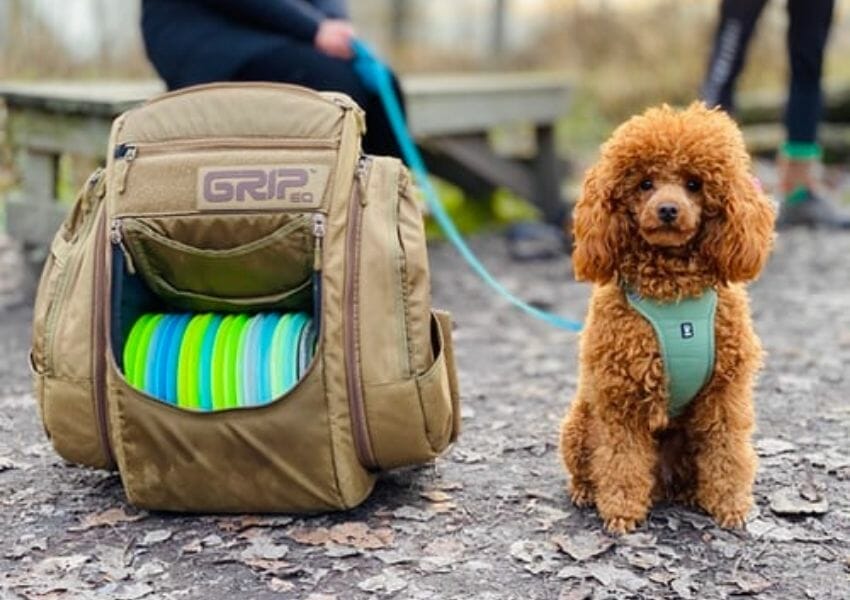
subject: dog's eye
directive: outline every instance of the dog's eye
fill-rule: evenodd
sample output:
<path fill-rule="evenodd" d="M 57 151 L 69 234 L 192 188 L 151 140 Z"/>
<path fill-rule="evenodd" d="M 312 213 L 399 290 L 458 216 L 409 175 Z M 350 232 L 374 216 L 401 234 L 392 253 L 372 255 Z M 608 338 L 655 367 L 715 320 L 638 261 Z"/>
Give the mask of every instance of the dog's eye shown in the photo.
<path fill-rule="evenodd" d="M 639 186 L 641 190 L 646 191 L 647 191 L 653 188 L 653 183 L 651 179 L 645 179 L 640 182 Z"/>
<path fill-rule="evenodd" d="M 687 189 L 691 192 L 698 192 L 702 187 L 702 183 L 699 179 L 695 178 L 689 178 L 686 183 Z"/>

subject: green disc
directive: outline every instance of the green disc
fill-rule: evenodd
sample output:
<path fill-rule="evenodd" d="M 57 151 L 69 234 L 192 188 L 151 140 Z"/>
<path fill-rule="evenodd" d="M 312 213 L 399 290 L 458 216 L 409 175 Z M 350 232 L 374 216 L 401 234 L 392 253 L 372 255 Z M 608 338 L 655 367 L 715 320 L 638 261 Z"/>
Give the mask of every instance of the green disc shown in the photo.
<path fill-rule="evenodd" d="M 141 335 L 147 324 L 155 315 L 151 313 L 146 313 L 135 321 L 125 342 L 122 358 L 123 359 L 124 375 L 129 384 L 134 385 L 136 373 L 135 368 L 136 362 L 135 358 L 139 348 L 139 342 Z"/>
<path fill-rule="evenodd" d="M 225 375 L 226 370 L 225 353 L 227 337 L 232 326 L 236 319 L 235 315 L 227 315 L 223 319 L 217 331 L 213 349 L 211 364 L 212 392 L 212 398 L 213 410 L 220 410 L 227 407 L 226 400 Z"/>

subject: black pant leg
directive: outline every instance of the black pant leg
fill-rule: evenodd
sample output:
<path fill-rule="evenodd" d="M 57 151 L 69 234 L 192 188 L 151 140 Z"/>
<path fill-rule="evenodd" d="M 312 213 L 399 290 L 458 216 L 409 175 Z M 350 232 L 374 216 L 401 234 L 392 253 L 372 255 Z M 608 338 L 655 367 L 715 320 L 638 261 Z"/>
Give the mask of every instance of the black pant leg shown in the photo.
<path fill-rule="evenodd" d="M 720 106 L 731 112 L 734 108 L 734 92 L 736 80 L 742 69 L 748 46 L 757 22 L 767 0 L 723 0 L 721 4 L 720 17 L 716 31 L 710 60 L 701 93 L 703 100 L 710 106 Z"/>
<path fill-rule="evenodd" d="M 789 94 L 785 117 L 788 140 L 792 142 L 814 143 L 817 138 L 817 128 L 822 112 L 822 92 L 821 81 L 824 52 L 833 16 L 834 0 L 788 0 L 789 25 L 787 38 L 790 64 L 791 77 Z"/>

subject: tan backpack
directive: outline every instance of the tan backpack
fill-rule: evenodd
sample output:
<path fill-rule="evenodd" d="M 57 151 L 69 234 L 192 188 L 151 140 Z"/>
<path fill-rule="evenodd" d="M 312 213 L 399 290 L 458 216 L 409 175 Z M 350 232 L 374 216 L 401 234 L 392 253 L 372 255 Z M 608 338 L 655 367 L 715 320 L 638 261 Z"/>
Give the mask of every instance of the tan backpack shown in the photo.
<path fill-rule="evenodd" d="M 275 84 L 216 84 L 165 94 L 118 117 L 113 125 L 106 168 L 94 173 L 53 242 L 36 297 L 31 358 L 40 415 L 56 450 L 70 462 L 119 470 L 129 501 L 145 508 L 192 511 L 317 511 L 353 507 L 369 496 L 378 470 L 429 461 L 457 438 L 460 416 L 449 314 L 431 311 L 428 264 L 422 219 L 408 172 L 398 160 L 362 155 L 363 112 L 346 96 Z M 266 405 L 209 412 L 190 411 L 161 402 L 130 386 L 122 373 L 121 350 L 133 321 L 146 311 L 211 311 L 314 310 L 321 320 L 318 345 L 311 366 L 293 389 Z"/>

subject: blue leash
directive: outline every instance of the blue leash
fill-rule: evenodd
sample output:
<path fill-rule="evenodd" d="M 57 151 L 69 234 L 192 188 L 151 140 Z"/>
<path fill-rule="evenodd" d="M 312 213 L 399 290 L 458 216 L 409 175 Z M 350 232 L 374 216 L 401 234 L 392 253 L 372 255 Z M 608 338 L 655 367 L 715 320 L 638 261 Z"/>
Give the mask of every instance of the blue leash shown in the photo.
<path fill-rule="evenodd" d="M 440 201 L 438 193 L 431 183 L 425 164 L 407 128 L 401 107 L 393 85 L 390 71 L 369 47 L 363 41 L 355 40 L 353 47 L 355 55 L 353 65 L 355 70 L 365 85 L 379 95 L 402 152 L 424 194 L 426 203 L 432 215 L 446 236 L 475 273 L 488 285 L 500 295 L 515 306 L 530 315 L 558 328 L 574 332 L 580 331 L 582 327 L 581 323 L 537 308 L 520 299 L 508 290 L 491 275 L 470 249 Z"/>

